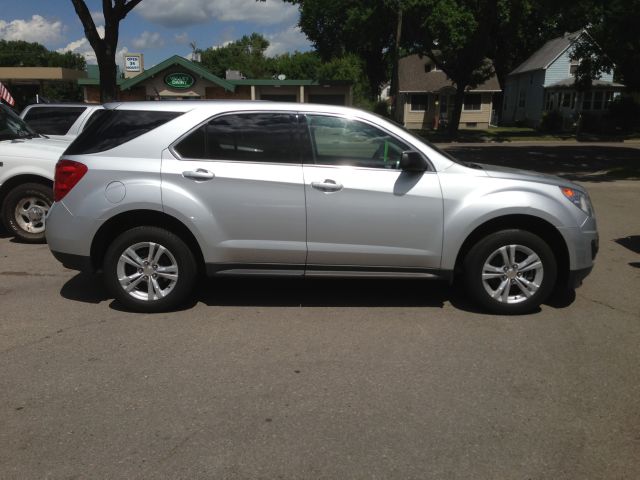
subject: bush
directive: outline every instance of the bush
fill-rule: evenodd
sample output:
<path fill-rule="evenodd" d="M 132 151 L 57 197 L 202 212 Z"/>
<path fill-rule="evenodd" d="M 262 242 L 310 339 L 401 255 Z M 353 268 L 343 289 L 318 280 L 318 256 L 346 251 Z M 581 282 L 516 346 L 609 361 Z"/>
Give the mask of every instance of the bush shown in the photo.
<path fill-rule="evenodd" d="M 545 112 L 543 115 L 540 127 L 541 130 L 547 132 L 558 132 L 562 130 L 563 122 L 563 118 L 560 112 L 556 110 Z"/>
<path fill-rule="evenodd" d="M 373 107 L 373 112 L 386 118 L 391 118 L 391 114 L 389 105 L 387 101 L 381 100 L 375 103 Z"/>

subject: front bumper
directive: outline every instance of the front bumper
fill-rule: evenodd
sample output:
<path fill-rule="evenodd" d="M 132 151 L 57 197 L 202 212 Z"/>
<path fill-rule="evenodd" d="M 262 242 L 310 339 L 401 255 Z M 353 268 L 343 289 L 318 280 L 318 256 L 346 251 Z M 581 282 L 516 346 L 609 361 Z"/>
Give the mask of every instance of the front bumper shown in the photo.
<path fill-rule="evenodd" d="M 51 250 L 52 253 L 57 260 L 62 263 L 64 267 L 69 269 L 76 270 L 84 272 L 89 272 L 93 273 L 95 271 L 90 256 L 85 256 L 72 254 Z"/>

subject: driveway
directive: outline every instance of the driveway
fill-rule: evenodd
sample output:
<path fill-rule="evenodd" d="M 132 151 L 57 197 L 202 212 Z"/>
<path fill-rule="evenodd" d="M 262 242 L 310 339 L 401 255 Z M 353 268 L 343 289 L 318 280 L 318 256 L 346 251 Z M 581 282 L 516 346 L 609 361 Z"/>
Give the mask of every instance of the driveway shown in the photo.
<path fill-rule="evenodd" d="M 24 245 L 0 238 L 0 478 L 43 478 L 400 479 L 640 479 L 640 253 L 640 182 L 604 176 L 584 183 L 591 192 L 600 224 L 601 249 L 594 272 L 572 298 L 559 300 L 530 315 L 515 317 L 491 316 L 475 311 L 463 294 L 438 281 L 209 280 L 198 289 L 196 304 L 180 312 L 152 315 L 124 313 L 104 293 L 100 278 L 64 270 L 42 245 Z M 514 147 L 453 147 L 459 156 L 469 160 L 568 171 L 569 176 L 589 177 L 585 164 L 637 166 L 639 150 L 537 147 L 532 154 Z"/>

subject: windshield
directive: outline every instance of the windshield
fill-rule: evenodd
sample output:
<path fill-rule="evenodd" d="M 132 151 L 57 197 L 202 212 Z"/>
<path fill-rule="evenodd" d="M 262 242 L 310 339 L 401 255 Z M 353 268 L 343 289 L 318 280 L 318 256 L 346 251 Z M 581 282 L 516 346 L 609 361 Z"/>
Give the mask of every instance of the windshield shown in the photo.
<path fill-rule="evenodd" d="M 0 103 L 0 140 L 11 140 L 19 138 L 32 138 L 40 135 L 33 130 L 8 107 Z"/>

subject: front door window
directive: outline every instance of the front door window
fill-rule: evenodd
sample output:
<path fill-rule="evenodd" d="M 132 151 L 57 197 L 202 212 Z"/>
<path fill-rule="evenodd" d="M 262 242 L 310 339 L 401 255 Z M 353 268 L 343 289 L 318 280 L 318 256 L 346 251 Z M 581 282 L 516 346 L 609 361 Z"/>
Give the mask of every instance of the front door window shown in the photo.
<path fill-rule="evenodd" d="M 402 152 L 410 149 L 407 145 L 379 129 L 363 122 L 340 117 L 313 115 L 308 115 L 307 120 L 314 152 L 314 162 L 319 165 L 343 165 L 370 168 L 391 169 L 399 169 Z"/>

